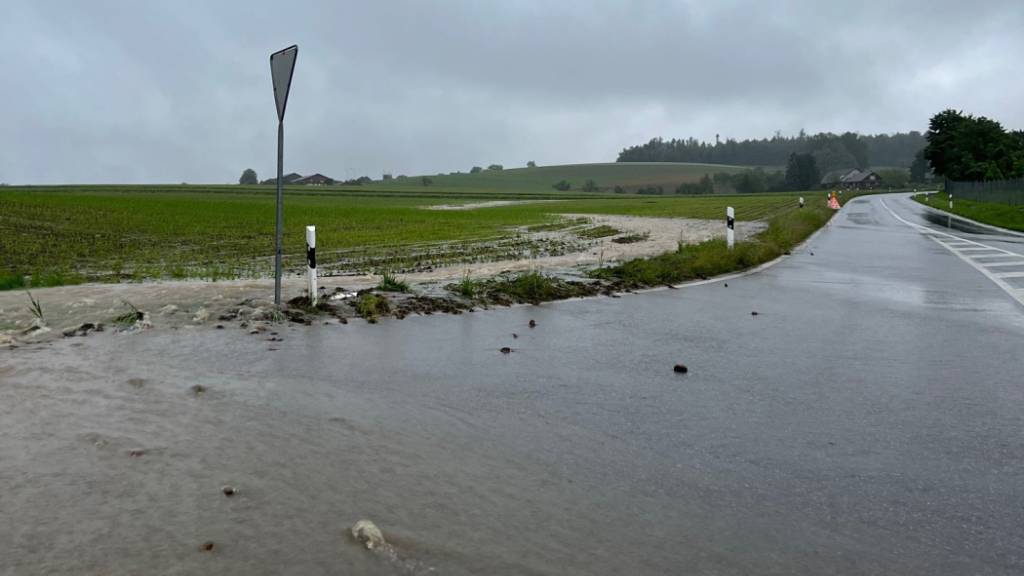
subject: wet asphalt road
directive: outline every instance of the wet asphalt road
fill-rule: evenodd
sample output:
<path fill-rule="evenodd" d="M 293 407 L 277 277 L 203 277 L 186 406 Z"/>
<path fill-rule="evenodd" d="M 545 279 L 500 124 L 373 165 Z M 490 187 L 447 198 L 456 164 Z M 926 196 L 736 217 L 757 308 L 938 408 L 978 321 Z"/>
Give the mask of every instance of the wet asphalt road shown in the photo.
<path fill-rule="evenodd" d="M 130 337 L 103 335 L 0 357 L 0 420 L 6 429 L 0 448 L 0 574 L 44 572 L 278 574 L 413 573 L 468 574 L 1022 574 L 1024 565 L 1024 308 L 1005 288 L 967 261 L 1002 263 L 990 270 L 1017 270 L 1006 251 L 1024 254 L 1020 237 L 965 232 L 930 221 L 926 209 L 898 195 L 854 199 L 819 236 L 788 258 L 761 273 L 684 289 L 380 323 L 287 328 L 278 344 L 237 331 L 150 332 Z M 360 517 L 373 518 L 395 542 L 398 560 L 372 556 L 344 539 L 344 530 Z M 242 487 L 230 504 L 217 492 L 225 481 Z M 119 454 L 134 445 L 153 450 L 136 462 Z M 210 537 L 219 543 L 216 555 L 198 552 L 194 546 Z M 191 398 L 185 390 L 197 382 L 210 388 L 203 398 Z M 995 246 L 991 252 L 939 232 Z M 690 366 L 686 376 L 671 372 L 678 361 Z M 144 388 L 126 386 L 130 377 L 145 378 Z"/>

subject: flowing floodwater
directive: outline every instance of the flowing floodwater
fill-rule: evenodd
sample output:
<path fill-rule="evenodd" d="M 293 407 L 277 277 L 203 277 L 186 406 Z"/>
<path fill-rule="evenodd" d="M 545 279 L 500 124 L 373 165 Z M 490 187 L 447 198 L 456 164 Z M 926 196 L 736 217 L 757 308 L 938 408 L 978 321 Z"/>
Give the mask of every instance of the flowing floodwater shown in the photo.
<path fill-rule="evenodd" d="M 932 241 L 888 218 L 873 202 L 857 201 L 808 246 L 763 273 L 684 289 L 397 321 L 281 327 L 278 340 L 236 329 L 156 329 L 132 335 L 102 334 L 0 352 L 0 574 L 778 574 L 782 573 L 1019 574 L 1024 568 L 1024 452 L 1020 346 L 1024 325 L 1019 307 Z M 358 547 L 348 529 L 363 517 L 379 525 L 393 548 L 378 554 Z M 680 361 L 690 368 L 684 376 L 671 370 Z"/>

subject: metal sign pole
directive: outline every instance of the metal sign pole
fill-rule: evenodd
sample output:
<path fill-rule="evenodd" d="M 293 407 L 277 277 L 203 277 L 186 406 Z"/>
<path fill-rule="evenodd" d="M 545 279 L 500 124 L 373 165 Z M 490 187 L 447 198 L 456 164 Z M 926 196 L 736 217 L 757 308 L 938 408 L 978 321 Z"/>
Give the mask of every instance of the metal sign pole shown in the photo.
<path fill-rule="evenodd" d="M 281 303 L 282 257 L 282 236 L 283 214 L 283 146 L 284 136 L 283 121 L 279 121 L 278 127 L 277 150 L 276 216 L 275 237 L 275 306 L 280 307 Z"/>
<path fill-rule="evenodd" d="M 297 52 L 297 46 L 293 45 L 270 55 L 270 61 L 275 101 L 279 121 L 278 128 L 277 173 L 275 236 L 275 306 L 280 309 L 281 303 L 283 216 L 283 148 L 284 134 L 283 123 Z"/>

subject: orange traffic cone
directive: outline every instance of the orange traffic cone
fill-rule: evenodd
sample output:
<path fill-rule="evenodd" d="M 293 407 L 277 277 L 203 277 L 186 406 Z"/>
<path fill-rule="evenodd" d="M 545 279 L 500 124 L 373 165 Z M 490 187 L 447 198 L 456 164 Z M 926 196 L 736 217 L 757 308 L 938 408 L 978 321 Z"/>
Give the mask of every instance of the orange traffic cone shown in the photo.
<path fill-rule="evenodd" d="M 834 191 L 830 197 L 828 203 L 828 207 L 834 210 L 840 210 L 840 206 L 837 197 Z"/>

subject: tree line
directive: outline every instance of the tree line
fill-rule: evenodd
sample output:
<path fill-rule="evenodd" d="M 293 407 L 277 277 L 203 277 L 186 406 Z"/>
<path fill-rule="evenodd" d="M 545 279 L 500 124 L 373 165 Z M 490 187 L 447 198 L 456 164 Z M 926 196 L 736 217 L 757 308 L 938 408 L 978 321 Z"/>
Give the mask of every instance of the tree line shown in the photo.
<path fill-rule="evenodd" d="M 1007 131 L 999 122 L 982 116 L 976 117 L 950 108 L 932 116 L 926 136 L 927 144 L 922 156 L 928 162 L 935 174 L 957 181 L 978 181 L 1024 178 L 1024 130 Z"/>
<path fill-rule="evenodd" d="M 681 162 L 752 166 L 780 166 L 788 164 L 791 154 L 812 154 L 821 173 L 847 168 L 865 169 L 871 166 L 910 167 L 916 154 L 927 144 L 924 135 L 917 131 L 905 133 L 864 135 L 851 132 L 840 134 L 825 132 L 809 135 L 802 130 L 798 135 L 789 137 L 776 133 L 772 138 L 738 140 L 728 139 L 711 143 L 692 138 L 667 140 L 655 138 L 644 144 L 625 148 L 618 156 L 617 162 Z"/>

